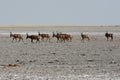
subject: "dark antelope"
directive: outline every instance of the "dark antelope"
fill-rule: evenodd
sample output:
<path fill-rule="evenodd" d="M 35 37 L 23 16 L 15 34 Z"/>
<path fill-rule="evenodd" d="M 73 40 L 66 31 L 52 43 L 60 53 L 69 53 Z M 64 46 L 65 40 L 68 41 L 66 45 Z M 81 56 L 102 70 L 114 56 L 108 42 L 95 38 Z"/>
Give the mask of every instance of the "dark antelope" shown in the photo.
<path fill-rule="evenodd" d="M 85 34 L 81 33 L 82 40 L 86 39 L 90 40 L 90 36 L 89 38 L 88 34 Z"/>
<path fill-rule="evenodd" d="M 40 32 L 38 32 L 38 34 L 41 38 L 43 42 L 46 37 L 46 41 L 48 41 L 49 40 L 50 42 L 50 35 L 48 34 L 40 34 Z"/>
<path fill-rule="evenodd" d="M 40 36 L 38 35 L 28 35 L 28 33 L 26 33 L 27 37 L 26 35 L 26 39 L 29 39 L 27 38 L 31 39 L 32 44 L 34 39 L 35 41 L 36 39 L 36 43 L 41 41 L 39 40 L 40 38 Z"/>
<path fill-rule="evenodd" d="M 10 32 L 10 37 L 13 37 L 12 43 L 15 38 L 16 41 L 16 43 L 18 38 L 20 43 L 21 39 L 23 41 L 22 35 L 20 34 L 12 34 L 12 32 Z"/>
<path fill-rule="evenodd" d="M 60 39 L 59 35 L 54 33 L 54 31 L 52 36 L 53 38 L 56 37 L 57 39 L 57 44 Z"/>
<path fill-rule="evenodd" d="M 107 37 L 107 42 L 110 37 L 112 41 L 113 39 L 113 34 L 111 33 L 106 32 L 105 35 L 106 39 Z"/>

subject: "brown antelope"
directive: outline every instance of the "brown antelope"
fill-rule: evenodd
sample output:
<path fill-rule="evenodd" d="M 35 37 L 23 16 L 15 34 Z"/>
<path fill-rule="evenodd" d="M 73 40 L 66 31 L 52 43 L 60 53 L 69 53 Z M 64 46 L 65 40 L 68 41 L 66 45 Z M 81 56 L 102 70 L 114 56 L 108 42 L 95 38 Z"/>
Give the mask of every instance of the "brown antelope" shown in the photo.
<path fill-rule="evenodd" d="M 106 39 L 107 37 L 107 42 L 110 37 L 112 41 L 113 39 L 113 34 L 111 33 L 106 32 L 105 35 Z"/>
<path fill-rule="evenodd" d="M 23 41 L 22 35 L 20 34 L 12 34 L 12 32 L 10 32 L 10 37 L 13 37 L 12 43 L 13 42 L 15 38 L 16 41 L 16 43 L 18 38 L 20 43 L 21 39 Z"/>
<path fill-rule="evenodd" d="M 35 41 L 36 39 L 36 43 L 41 41 L 39 40 L 40 38 L 40 36 L 38 35 L 28 35 L 28 33 L 26 33 L 27 37 L 26 35 L 26 39 L 29 39 L 27 38 L 31 39 L 32 44 L 34 39 Z"/>
<path fill-rule="evenodd" d="M 45 37 L 47 42 L 49 40 L 50 43 L 50 35 L 48 34 L 40 34 L 40 32 L 38 32 L 38 34 L 41 38 L 43 42 Z"/>
<path fill-rule="evenodd" d="M 82 40 L 86 39 L 90 40 L 89 36 L 87 35 L 89 34 L 85 34 L 81 33 Z"/>
<path fill-rule="evenodd" d="M 60 31 L 60 35 L 64 35 L 67 41 L 70 40 L 68 41 L 72 41 L 72 36 L 69 34 L 62 34 Z"/>
<path fill-rule="evenodd" d="M 51 37 L 56 37 L 57 38 L 57 42 L 60 41 L 62 42 L 63 40 L 65 43 L 65 40 L 69 40 L 69 36 L 65 34 L 61 34 L 61 33 L 54 34 L 54 33 L 53 31 L 53 36 Z"/>
<path fill-rule="evenodd" d="M 56 37 L 57 39 L 57 44 L 58 42 L 58 41 L 62 41 L 64 36 L 63 36 L 58 33 L 56 35 L 53 31 L 53 36 L 51 37 Z"/>

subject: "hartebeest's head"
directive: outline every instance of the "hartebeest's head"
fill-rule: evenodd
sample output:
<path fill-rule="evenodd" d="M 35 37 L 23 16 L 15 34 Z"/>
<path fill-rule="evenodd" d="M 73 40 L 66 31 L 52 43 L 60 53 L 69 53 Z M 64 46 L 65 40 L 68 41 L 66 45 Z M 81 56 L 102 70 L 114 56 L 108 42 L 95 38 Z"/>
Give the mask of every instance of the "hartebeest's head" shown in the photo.
<path fill-rule="evenodd" d="M 14 36 L 13 35 L 11 31 L 10 33 L 10 37 Z"/>
<path fill-rule="evenodd" d="M 26 39 L 30 38 L 29 37 L 28 33 L 26 33 Z"/>
<path fill-rule="evenodd" d="M 56 36 L 54 32 L 53 33 L 52 37 L 55 37 Z"/>
<path fill-rule="evenodd" d="M 83 35 L 83 33 L 80 34 Z"/>
<path fill-rule="evenodd" d="M 38 33 L 39 37 L 41 35 L 39 31 Z"/>

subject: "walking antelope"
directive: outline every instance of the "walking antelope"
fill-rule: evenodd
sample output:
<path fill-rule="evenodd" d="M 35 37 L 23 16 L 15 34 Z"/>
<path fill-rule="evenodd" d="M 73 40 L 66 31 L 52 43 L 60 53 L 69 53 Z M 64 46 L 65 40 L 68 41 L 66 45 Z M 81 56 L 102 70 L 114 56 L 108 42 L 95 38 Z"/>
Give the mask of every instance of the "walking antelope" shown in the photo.
<path fill-rule="evenodd" d="M 14 33 L 10 32 L 10 37 L 13 37 L 12 43 L 13 42 L 15 38 L 16 41 L 16 43 L 18 38 L 20 43 L 21 39 L 23 41 L 22 35 L 20 34 L 13 34 Z"/>
<path fill-rule="evenodd" d="M 57 33 L 56 35 L 53 31 L 53 36 L 51 37 L 56 37 L 57 38 L 57 42 L 59 41 L 63 42 L 62 41 L 66 42 L 64 41 L 68 40 L 66 41 L 70 40 L 71 41 L 72 40 L 72 36 L 68 34 Z"/>
<path fill-rule="evenodd" d="M 113 39 L 113 34 L 111 33 L 106 32 L 105 35 L 106 39 L 107 37 L 107 42 L 110 37 L 112 41 Z"/>
<path fill-rule="evenodd" d="M 26 39 L 29 39 L 27 38 L 31 39 L 32 44 L 34 39 L 35 41 L 36 39 L 36 43 L 41 41 L 39 40 L 40 38 L 40 36 L 38 35 L 28 35 L 28 33 L 26 33 L 27 37 L 26 35 Z"/>
<path fill-rule="evenodd" d="M 82 40 L 86 39 L 90 40 L 90 38 L 88 34 L 85 34 L 81 33 Z"/>
<path fill-rule="evenodd" d="M 72 41 L 72 35 L 68 34 L 64 34 L 61 32 L 57 34 L 62 35 L 64 35 L 66 40 L 68 41 Z"/>
<path fill-rule="evenodd" d="M 43 42 L 46 37 L 46 41 L 48 41 L 49 40 L 50 42 L 50 35 L 48 34 L 41 34 L 39 31 L 38 34 L 41 38 Z"/>

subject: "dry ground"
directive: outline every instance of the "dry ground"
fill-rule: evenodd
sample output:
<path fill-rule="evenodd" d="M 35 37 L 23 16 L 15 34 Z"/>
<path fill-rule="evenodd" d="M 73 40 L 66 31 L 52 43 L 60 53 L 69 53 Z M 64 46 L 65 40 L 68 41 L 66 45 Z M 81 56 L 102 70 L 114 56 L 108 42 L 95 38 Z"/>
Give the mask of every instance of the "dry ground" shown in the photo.
<path fill-rule="evenodd" d="M 74 35 L 73 38 L 72 42 L 60 43 L 56 43 L 56 39 L 51 38 L 51 42 L 49 42 L 31 43 L 30 40 L 26 40 L 24 35 L 24 42 L 19 42 L 21 43 L 15 42 L 11 43 L 12 39 L 8 37 L 10 36 L 5 36 L 1 35 L 0 38 L 0 80 L 119 80 L 120 78 L 120 38 L 119 36 L 115 36 L 113 41 L 106 41 L 106 39 L 103 34 L 103 36 L 92 35 L 90 41 L 84 40 L 86 41 L 81 41 L 80 39 L 80 35 Z M 11 66 L 10 64 L 14 65 L 15 64 L 17 65 L 15 66 Z"/>

